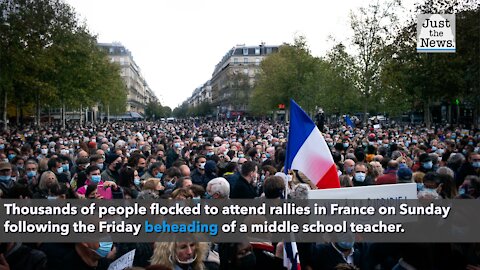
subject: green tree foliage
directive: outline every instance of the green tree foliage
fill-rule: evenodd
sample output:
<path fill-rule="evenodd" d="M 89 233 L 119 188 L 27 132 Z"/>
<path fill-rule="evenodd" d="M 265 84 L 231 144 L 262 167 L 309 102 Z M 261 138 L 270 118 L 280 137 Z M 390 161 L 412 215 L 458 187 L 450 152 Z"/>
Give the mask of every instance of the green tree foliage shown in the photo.
<path fill-rule="evenodd" d="M 171 108 L 167 106 L 162 106 L 160 102 L 151 102 L 149 103 L 148 103 L 145 109 L 145 112 L 147 119 L 152 120 L 157 120 L 161 118 L 171 117 L 172 112 Z"/>
<path fill-rule="evenodd" d="M 328 52 L 326 58 L 319 63 L 320 70 L 318 79 L 319 84 L 317 104 L 329 113 L 342 114 L 359 111 L 360 109 L 360 96 L 355 87 L 356 76 L 355 65 L 353 57 L 346 52 L 346 48 L 342 43 L 338 43 Z"/>
<path fill-rule="evenodd" d="M 0 1 L 0 8 L 1 14 L 9 14 L 0 18 L 0 33 L 2 37 L 0 53 L 0 86 L 3 94 L 12 97 L 8 103 L 16 106 L 25 107 L 35 103 L 37 120 L 38 122 L 42 106 L 73 109 L 99 104 L 118 112 L 125 111 L 126 97 L 126 89 L 120 76 L 118 67 L 110 63 L 105 53 L 101 52 L 97 46 L 96 38 L 90 34 L 85 25 L 79 23 L 76 15 L 69 5 L 60 0 L 12 0 L 10 1 Z"/>
<path fill-rule="evenodd" d="M 254 90 L 250 104 L 252 111 L 258 114 L 264 114 L 277 108 L 278 104 L 289 104 L 289 99 L 292 98 L 309 111 L 313 111 L 315 105 L 312 98 L 312 94 L 318 86 L 315 82 L 317 76 L 319 59 L 312 56 L 309 50 L 304 37 L 298 37 L 293 44 L 285 44 L 280 47 L 278 53 L 272 54 L 264 59 L 261 63 L 261 72 L 257 83 Z"/>
<path fill-rule="evenodd" d="M 401 4 L 396 0 L 389 0 L 384 3 L 377 1 L 368 5 L 368 7 L 361 7 L 356 14 L 352 12 L 350 16 L 351 26 L 354 34 L 352 41 L 354 46 L 357 50 L 356 59 L 355 58 L 358 71 L 358 88 L 363 98 L 364 112 L 367 113 L 369 109 L 369 105 L 377 103 L 381 101 L 382 90 L 380 86 L 380 80 L 382 69 L 385 59 L 389 57 L 385 50 L 388 43 L 393 37 L 394 32 L 397 19 L 395 15 L 395 9 Z"/>
<path fill-rule="evenodd" d="M 173 110 L 172 115 L 177 118 L 184 118 L 188 116 L 188 110 L 189 112 L 188 104 L 187 102 L 183 102 L 182 105 L 181 105 L 177 107 Z"/>
<path fill-rule="evenodd" d="M 439 53 L 416 53 L 416 18 L 411 18 L 409 24 L 400 31 L 390 49 L 395 56 L 389 60 L 387 65 L 388 75 L 387 84 L 410 100 L 412 107 L 423 111 L 426 124 L 431 125 L 431 106 L 434 101 L 443 101 L 447 104 L 452 104 L 453 100 L 459 99 L 469 101 L 478 116 L 478 112 L 479 96 L 480 77 L 478 59 L 480 59 L 479 52 L 479 35 L 478 26 L 480 22 L 479 15 L 479 4 L 474 5 L 462 4 L 457 1 L 445 0 L 428 0 L 417 7 L 417 13 L 456 13 L 456 32 L 457 52 L 453 54 Z"/>

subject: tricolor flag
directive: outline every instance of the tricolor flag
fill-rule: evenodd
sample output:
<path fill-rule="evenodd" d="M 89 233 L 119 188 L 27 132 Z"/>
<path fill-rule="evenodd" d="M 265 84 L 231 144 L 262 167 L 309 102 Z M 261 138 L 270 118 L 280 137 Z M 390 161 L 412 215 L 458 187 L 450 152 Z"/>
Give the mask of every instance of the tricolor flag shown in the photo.
<path fill-rule="evenodd" d="M 291 243 L 284 243 L 284 252 L 283 257 L 284 255 L 284 261 L 283 266 L 287 268 L 289 270 L 301 270 L 301 266 L 299 258 L 298 253 L 297 247 L 295 242 Z"/>
<path fill-rule="evenodd" d="M 292 99 L 290 102 L 290 122 L 287 149 L 287 155 L 285 163 L 285 172 L 291 169 L 296 169 L 304 173 L 319 189 L 330 188 L 339 188 L 340 185 L 336 167 L 329 149 L 322 135 L 317 127 L 307 114 Z"/>

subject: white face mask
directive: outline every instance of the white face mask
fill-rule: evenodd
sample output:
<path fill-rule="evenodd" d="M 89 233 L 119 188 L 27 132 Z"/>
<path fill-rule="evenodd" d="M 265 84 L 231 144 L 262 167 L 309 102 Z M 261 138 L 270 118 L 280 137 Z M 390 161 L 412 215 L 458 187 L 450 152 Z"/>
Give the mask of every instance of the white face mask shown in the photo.
<path fill-rule="evenodd" d="M 200 163 L 200 167 L 199 165 L 200 169 L 205 169 L 205 164 L 207 163 Z"/>
<path fill-rule="evenodd" d="M 185 261 L 181 261 L 178 257 L 176 259 L 179 264 L 182 264 L 187 265 L 191 264 L 197 259 L 197 255 L 195 254 L 196 255 L 192 258 Z"/>

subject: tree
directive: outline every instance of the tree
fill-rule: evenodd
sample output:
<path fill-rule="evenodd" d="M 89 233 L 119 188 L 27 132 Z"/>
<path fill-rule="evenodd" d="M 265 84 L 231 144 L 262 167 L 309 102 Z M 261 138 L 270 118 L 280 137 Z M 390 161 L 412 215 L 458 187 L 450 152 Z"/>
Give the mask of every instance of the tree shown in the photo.
<path fill-rule="evenodd" d="M 53 107 L 62 107 L 64 112 L 67 107 L 73 109 L 85 106 L 93 106 L 99 102 L 108 108 L 113 107 L 114 111 L 124 111 L 126 102 L 126 88 L 120 76 L 118 67 L 110 63 L 105 53 L 100 51 L 97 46 L 96 37 L 91 35 L 85 25 L 79 23 L 75 13 L 71 7 L 60 0 L 13 0 L 9 1 L 0 1 L 0 7 L 2 14 L 9 13 L 8 17 L 0 16 L 0 35 L 5 38 L 0 41 L 0 65 L 2 69 L 0 73 L 0 87 L 3 93 L 4 101 L 7 105 L 7 97 L 13 97 L 9 103 L 21 108 L 27 107 L 31 104 L 35 104 L 37 126 L 40 121 L 40 111 L 43 106 Z M 4 119 L 7 112 L 4 108 Z M 64 113 L 62 119 L 64 124 L 65 117 Z"/>
<path fill-rule="evenodd" d="M 479 55 L 479 41 L 478 25 L 480 21 L 478 16 L 479 10 L 479 5 L 474 6 L 462 4 L 456 1 L 444 0 L 428 1 L 418 6 L 417 13 L 457 13 L 457 22 L 456 27 L 457 35 L 457 52 L 453 54 L 437 53 L 416 53 L 416 18 L 411 18 L 407 26 L 402 29 L 389 49 L 395 56 L 390 59 L 387 68 L 390 78 L 388 84 L 411 100 L 412 107 L 417 106 L 423 110 L 426 125 L 431 126 L 431 104 L 435 101 L 443 101 L 451 105 L 453 100 L 460 99 L 471 101 L 478 117 L 478 98 L 479 73 L 478 63 Z"/>
<path fill-rule="evenodd" d="M 277 53 L 268 56 L 260 63 L 261 70 L 258 82 L 254 89 L 253 95 L 250 102 L 252 111 L 257 114 L 264 114 L 276 109 L 279 104 L 289 104 L 289 99 L 292 98 L 309 112 L 313 111 L 315 105 L 313 101 L 312 96 L 317 87 L 316 82 L 318 67 L 317 69 L 318 58 L 313 57 L 310 53 L 305 38 L 301 36 L 295 39 L 294 45 L 286 44 L 282 45 Z"/>
<path fill-rule="evenodd" d="M 383 3 L 377 2 L 369 4 L 367 8 L 361 7 L 357 13 L 350 13 L 351 27 L 354 33 L 352 41 L 357 50 L 356 62 L 358 69 L 358 89 L 363 97 L 364 113 L 368 113 L 368 107 L 376 98 L 378 102 L 378 97 L 381 91 L 380 86 L 380 76 L 383 64 L 387 56 L 385 53 L 385 47 L 392 38 L 397 20 L 394 10 L 400 5 L 399 0 L 394 0 Z M 367 122 L 367 117 L 364 117 L 364 121 Z"/>
<path fill-rule="evenodd" d="M 342 114 L 350 112 L 358 111 L 360 107 L 360 96 L 355 87 L 356 75 L 354 58 L 346 52 L 345 47 L 342 43 L 337 43 L 327 54 L 326 58 L 319 63 L 319 94 L 317 104 L 327 112 Z"/>

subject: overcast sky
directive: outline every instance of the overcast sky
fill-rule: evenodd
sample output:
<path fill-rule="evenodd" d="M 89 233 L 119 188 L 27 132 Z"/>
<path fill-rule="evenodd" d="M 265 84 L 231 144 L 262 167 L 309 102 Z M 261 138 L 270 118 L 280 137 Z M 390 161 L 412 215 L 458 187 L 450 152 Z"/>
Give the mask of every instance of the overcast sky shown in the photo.
<path fill-rule="evenodd" d="M 349 25 L 349 12 L 369 3 L 369 0 L 345 0 L 329 1 L 307 0 L 245 0 L 241 1 L 221 0 L 176 0 L 172 1 L 158 0 L 65 0 L 75 9 L 81 21 L 85 20 L 92 33 L 98 35 L 99 42 L 119 42 L 131 51 L 134 59 L 150 87 L 164 105 L 168 105 L 173 109 L 189 97 L 194 89 L 210 79 L 215 66 L 228 51 L 237 44 L 258 45 L 263 41 L 268 45 L 279 45 L 285 42 L 291 43 L 296 35 L 305 35 L 313 56 L 321 56 L 334 45 L 328 36 L 332 36 L 338 41 L 345 41 L 347 45 L 352 32 Z M 403 4 L 406 9 L 412 9 L 414 0 L 404 0 L 407 4 Z"/>

